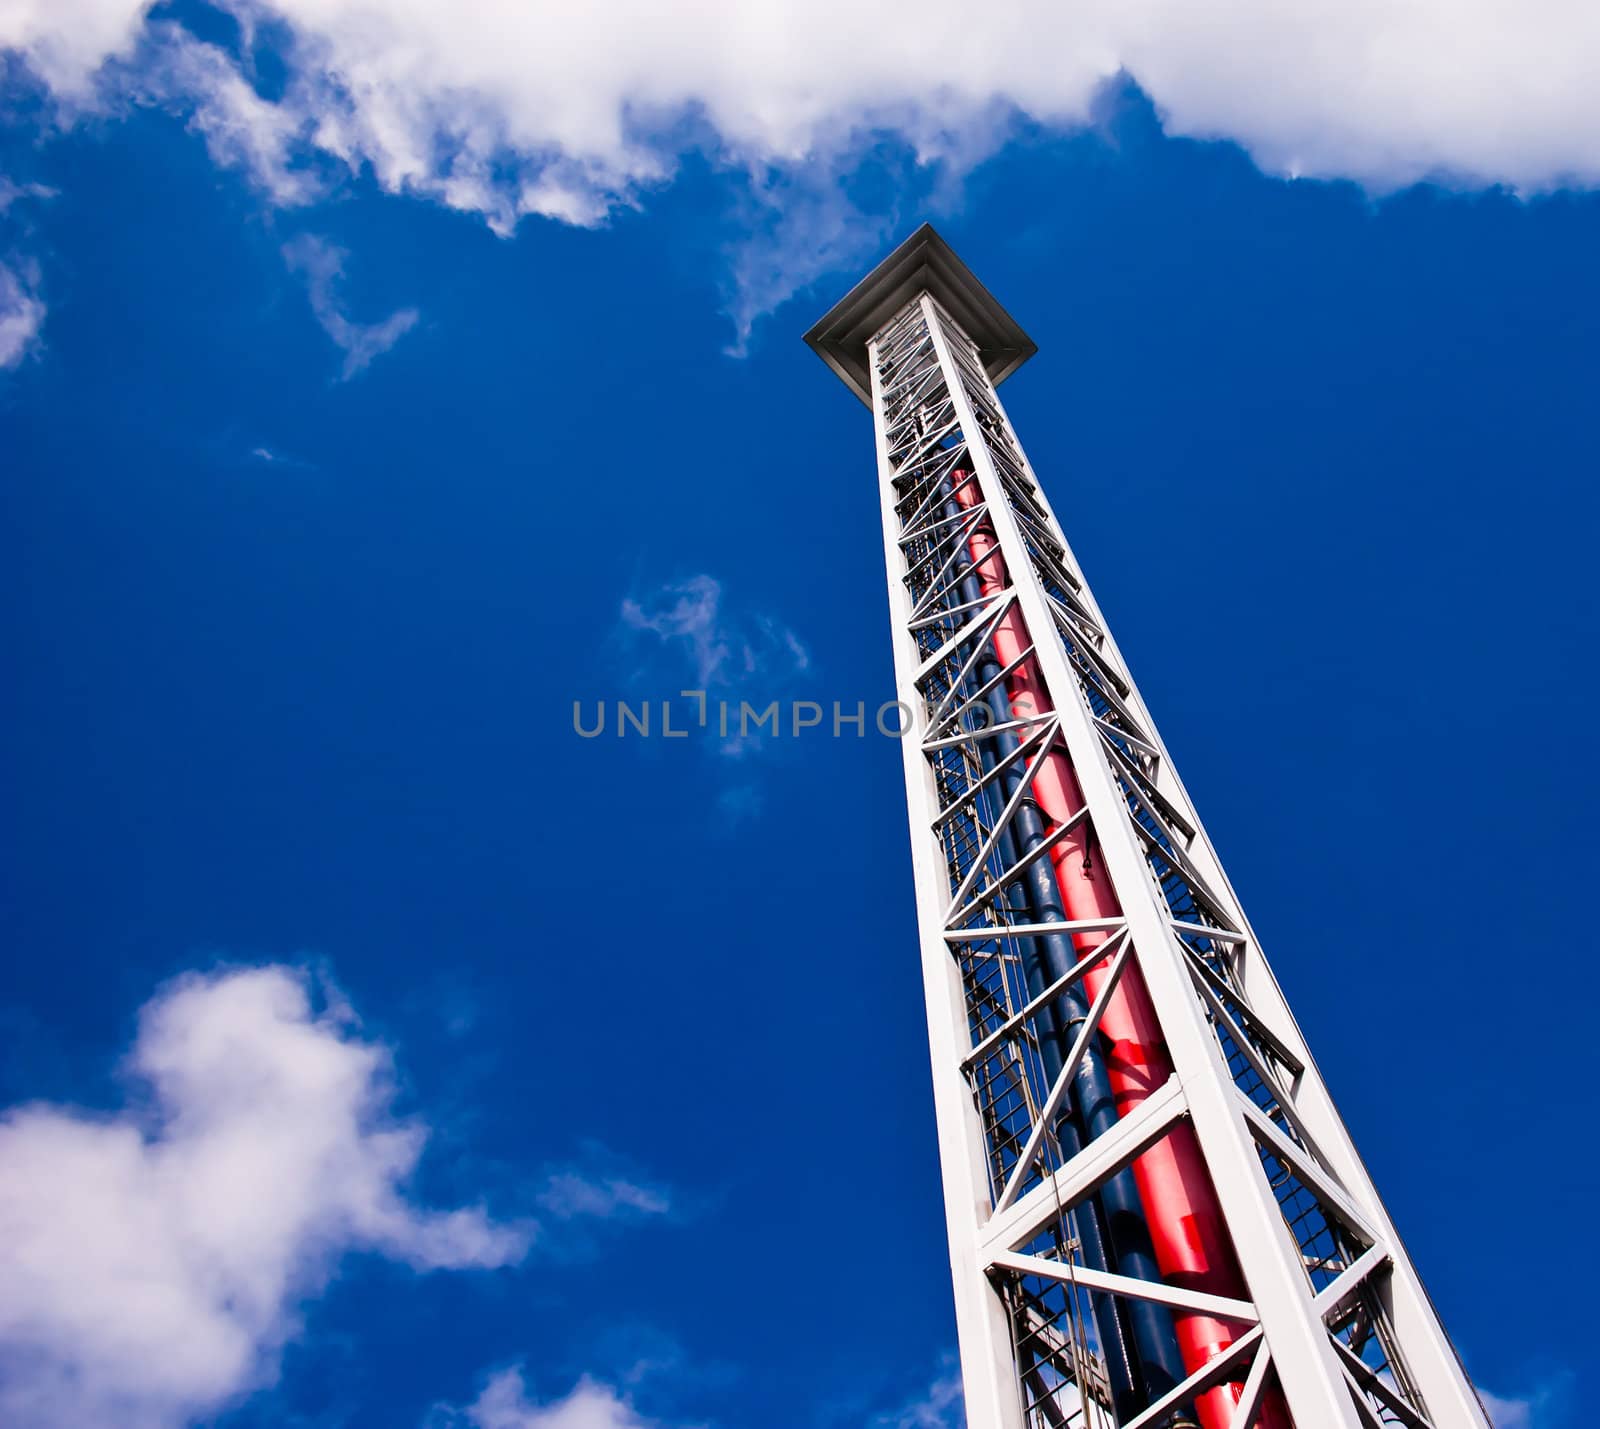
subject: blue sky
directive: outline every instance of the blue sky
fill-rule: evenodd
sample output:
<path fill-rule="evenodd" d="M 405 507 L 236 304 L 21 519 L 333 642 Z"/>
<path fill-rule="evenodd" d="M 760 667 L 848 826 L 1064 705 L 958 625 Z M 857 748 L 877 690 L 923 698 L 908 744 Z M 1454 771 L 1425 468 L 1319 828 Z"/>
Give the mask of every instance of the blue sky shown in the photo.
<path fill-rule="evenodd" d="M 167 1425 L 632 1429 L 639 1424 L 924 1429 L 959 1422 L 898 750 L 886 739 L 578 740 L 572 701 L 663 696 L 701 682 L 719 696 L 880 702 L 893 696 L 869 421 L 798 336 L 895 238 L 929 216 L 1041 347 L 1003 395 L 1438 1308 L 1507 1429 L 1560 1429 L 1596 1392 L 1580 1267 L 1600 1163 L 1587 1145 L 1593 676 L 1600 221 L 1556 44 L 1545 97 L 1469 114 L 1421 70 L 1339 126 L 1318 116 L 1347 80 L 1331 60 L 1301 109 L 1290 85 L 1229 106 L 1202 47 L 1105 55 L 890 114 L 863 103 L 871 66 L 763 109 L 709 63 L 686 97 L 574 41 L 563 64 L 627 110 L 619 128 L 468 50 L 413 80 L 416 95 L 474 92 L 496 138 L 418 100 L 382 43 L 358 84 L 359 34 L 298 5 L 140 9 L 103 0 L 61 37 L 44 9 L 0 17 L 0 339 L 0 421 L 7 985 L 0 1029 L 0 1205 L 0 1400 L 20 1422 Z"/>

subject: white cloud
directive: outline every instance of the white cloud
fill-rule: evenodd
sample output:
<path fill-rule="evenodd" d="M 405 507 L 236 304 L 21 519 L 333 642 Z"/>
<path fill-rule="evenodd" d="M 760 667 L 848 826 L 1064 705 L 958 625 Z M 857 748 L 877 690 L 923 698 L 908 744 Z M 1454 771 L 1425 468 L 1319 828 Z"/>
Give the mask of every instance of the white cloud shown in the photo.
<path fill-rule="evenodd" d="M 1502 1397 L 1480 1389 L 1479 1396 L 1495 1429 L 1555 1429 L 1570 1422 L 1568 1407 L 1573 1380 L 1572 1373 L 1563 1371 L 1548 1376 L 1528 1394 L 1514 1397 Z"/>
<path fill-rule="evenodd" d="M 686 656 L 699 687 L 722 681 L 731 657 L 730 636 L 720 617 L 721 583 L 707 575 L 696 575 L 683 582 L 664 587 L 642 601 L 625 598 L 620 611 L 624 628 L 655 634 L 663 643 L 676 646 Z"/>
<path fill-rule="evenodd" d="M 515 1367 L 493 1374 L 476 1400 L 464 1407 L 436 1406 L 428 1421 L 429 1429 L 654 1429 L 652 1422 L 644 1419 L 610 1387 L 586 1378 L 580 1381 L 569 1394 L 558 1400 L 542 1403 L 531 1400 L 522 1370 Z"/>
<path fill-rule="evenodd" d="M 346 1252 L 373 1251 L 421 1270 L 501 1266 L 523 1257 L 531 1229 L 492 1221 L 480 1207 L 438 1211 L 416 1206 L 405 1190 L 427 1137 L 425 1125 L 393 1116 L 389 1053 L 361 1037 L 347 1008 L 314 1009 L 307 977 L 281 966 L 185 977 L 163 989 L 143 1010 L 128 1067 L 146 1090 L 125 1112 L 103 1117 L 44 1104 L 15 1107 L 0 1122 L 0 1420 L 47 1429 L 114 1423 L 127 1429 L 164 1429 L 210 1413 L 274 1377 L 278 1352 L 296 1330 L 296 1306 L 323 1287 Z"/>
<path fill-rule="evenodd" d="M 377 357 L 390 350 L 420 319 L 415 308 L 400 309 L 379 322 L 367 324 L 353 322 L 340 306 L 336 292 L 343 274 L 345 252 L 313 234 L 302 234 L 284 247 L 283 254 L 288 266 L 304 280 L 313 313 L 324 330 L 345 355 L 340 379 L 348 380 L 362 371 Z"/>
<path fill-rule="evenodd" d="M 18 270 L 0 261 L 0 369 L 12 368 L 20 364 L 36 344 L 47 310 L 36 292 L 36 279 L 30 269 Z"/>
<path fill-rule="evenodd" d="M 289 84 L 275 103 L 260 98 L 231 59 L 157 20 L 147 27 L 146 63 L 166 65 L 218 159 L 247 166 L 282 203 L 308 196 L 307 161 L 371 172 L 382 186 L 476 213 L 505 233 L 526 213 L 589 226 L 668 178 L 691 147 L 749 175 L 756 237 L 736 253 L 732 312 L 739 329 L 829 266 L 851 266 L 880 240 L 884 217 L 867 218 L 842 196 L 839 184 L 873 136 L 896 135 L 923 161 L 958 175 L 998 147 L 1019 115 L 1056 128 L 1086 123 L 1102 84 L 1126 72 L 1153 97 L 1171 133 L 1237 140 L 1272 174 L 1351 177 L 1382 191 L 1433 174 L 1471 185 L 1501 183 L 1526 191 L 1600 183 L 1600 86 L 1594 83 L 1600 7 L 1573 0 L 1301 0 L 1216 0 L 1199 7 L 1186 0 L 1025 0 L 975 13 L 965 0 L 674 0 L 618 0 L 583 6 L 547 0 L 220 0 L 255 34 L 270 19 L 290 37 Z M 131 54 L 144 6 L 136 0 L 0 0 L 0 46 L 14 46 L 69 103 L 85 103 L 101 61 Z"/>
<path fill-rule="evenodd" d="M 728 686 L 751 677 L 797 673 L 809 667 L 809 654 L 794 632 L 769 616 L 726 611 L 721 582 L 708 574 L 697 574 L 683 581 L 667 584 L 642 599 L 624 598 L 619 611 L 624 631 L 649 635 L 682 660 L 698 689 Z"/>
<path fill-rule="evenodd" d="M 710 575 L 700 574 L 661 587 L 644 597 L 623 599 L 620 609 L 620 633 L 636 685 L 652 685 L 665 697 L 683 688 L 700 692 L 700 699 L 680 700 L 679 718 L 716 731 L 715 751 L 725 761 L 740 760 L 765 746 L 756 718 L 786 682 L 809 669 L 810 654 L 794 631 L 766 613 L 727 609 L 722 584 Z M 731 830 L 759 813 L 763 801 L 759 787 L 746 778 L 723 786 L 713 803 L 725 829 Z M 779 704 L 778 722 L 791 718 L 789 706 Z M 754 701 L 746 722 L 745 696 Z M 725 765 L 724 777 L 733 777 Z"/>
<path fill-rule="evenodd" d="M 876 1417 L 871 1422 L 871 1429 L 963 1429 L 965 1422 L 963 1392 L 958 1363 L 954 1354 L 946 1354 L 940 1368 L 925 1392 L 896 1410 Z"/>
<path fill-rule="evenodd" d="M 0 215 L 6 214 L 13 204 L 21 200 L 38 199 L 48 199 L 56 196 L 55 191 L 46 186 L 35 183 L 17 184 L 0 174 Z"/>
<path fill-rule="evenodd" d="M 668 1214 L 671 1208 L 669 1193 L 659 1188 L 643 1186 L 619 1176 L 596 1178 L 591 1174 L 573 1170 L 551 1173 L 537 1199 L 542 1210 L 557 1219 L 596 1218 L 610 1221 Z"/>
<path fill-rule="evenodd" d="M 814 162 L 752 172 L 740 216 L 743 235 L 729 252 L 727 312 L 735 328 L 735 339 L 727 348 L 729 355 L 745 357 L 755 322 L 802 288 L 830 272 L 857 271 L 870 261 L 903 224 L 899 210 L 868 214 L 850 200 L 845 184 L 853 164 L 847 152 L 819 156 Z"/>
<path fill-rule="evenodd" d="M 260 97 L 250 80 L 220 48 L 195 41 L 177 26 L 157 26 L 142 63 L 128 81 L 132 92 L 142 99 L 187 108 L 190 127 L 201 136 L 214 163 L 247 171 L 273 202 L 285 207 L 309 202 L 323 191 L 322 183 L 304 161 L 313 146 L 309 137 L 315 118 L 298 105 L 272 103 Z"/>
<path fill-rule="evenodd" d="M 132 50 L 150 0 L 0 0 L 0 48 L 16 49 L 56 94 L 69 101 L 88 100 L 94 75 L 108 59 Z"/>
<path fill-rule="evenodd" d="M 1529 1400 L 1505 1399 L 1480 1390 L 1480 1398 L 1495 1429 L 1533 1429 L 1532 1404 Z"/>
<path fill-rule="evenodd" d="M 250 449 L 240 460 L 252 467 L 267 468 L 281 472 L 311 472 L 316 470 L 315 465 L 309 461 L 275 447 L 259 445 Z"/>

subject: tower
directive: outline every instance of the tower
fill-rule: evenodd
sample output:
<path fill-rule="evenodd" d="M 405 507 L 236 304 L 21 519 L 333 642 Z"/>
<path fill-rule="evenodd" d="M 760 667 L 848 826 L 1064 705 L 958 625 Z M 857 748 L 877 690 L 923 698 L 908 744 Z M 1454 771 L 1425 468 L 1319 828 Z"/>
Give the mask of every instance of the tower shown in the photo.
<path fill-rule="evenodd" d="M 876 267 L 807 334 L 807 341 L 873 412 L 899 700 L 912 712 L 902 742 L 948 1237 L 969 1429 L 1375 1429 L 1487 1429 L 1488 1420 L 1339 1117 L 1269 967 L 995 391 L 1036 348 L 929 225 Z"/>

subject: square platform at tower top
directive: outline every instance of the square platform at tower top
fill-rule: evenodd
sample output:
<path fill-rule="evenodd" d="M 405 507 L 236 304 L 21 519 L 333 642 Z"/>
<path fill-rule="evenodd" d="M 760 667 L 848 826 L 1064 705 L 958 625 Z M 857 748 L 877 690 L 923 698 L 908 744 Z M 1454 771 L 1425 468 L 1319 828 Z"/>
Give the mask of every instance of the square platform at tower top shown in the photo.
<path fill-rule="evenodd" d="M 1037 351 L 1035 344 L 929 223 L 924 223 L 868 274 L 805 335 L 805 340 L 865 404 L 871 403 L 867 345 L 871 338 L 921 291 L 927 290 L 976 344 L 989 377 L 997 385 Z"/>

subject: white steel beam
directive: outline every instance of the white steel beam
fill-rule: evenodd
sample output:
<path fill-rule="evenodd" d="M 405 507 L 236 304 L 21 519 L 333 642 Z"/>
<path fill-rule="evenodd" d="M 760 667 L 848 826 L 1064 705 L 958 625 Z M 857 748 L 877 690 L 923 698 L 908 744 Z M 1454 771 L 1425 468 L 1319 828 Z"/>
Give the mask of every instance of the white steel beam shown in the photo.
<path fill-rule="evenodd" d="M 948 888 L 941 849 L 926 832 L 941 807 L 929 765 L 915 737 L 902 740 L 934 1095 L 964 1395 L 970 1429 L 1024 1429 L 1019 1373 L 1007 1313 L 988 1282 L 978 1252 L 979 1233 L 992 1196 L 983 1131 L 960 1064 L 970 1047 L 965 995 L 957 968 L 942 937 Z M 891 618 L 896 630 L 906 629 L 912 617 L 910 594 L 900 577 L 904 558 L 897 541 L 899 530 L 875 339 L 868 348 Z M 914 638 L 896 638 L 893 651 L 900 697 L 909 704 L 917 698 L 913 674 L 917 661 Z"/>
<path fill-rule="evenodd" d="M 992 1263 L 997 1267 L 1169 1306 L 1175 1308 L 1251 1322 L 1257 1319 L 1255 1307 L 1249 1302 L 1169 1286 L 1162 1282 L 1147 1281 L 1096 1270 L 1091 1267 L 1013 1252 L 1002 1252 L 994 1255 Z"/>

